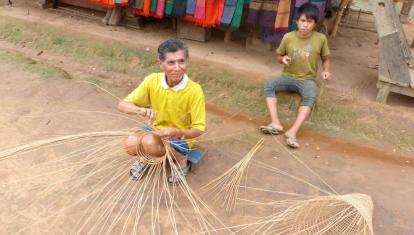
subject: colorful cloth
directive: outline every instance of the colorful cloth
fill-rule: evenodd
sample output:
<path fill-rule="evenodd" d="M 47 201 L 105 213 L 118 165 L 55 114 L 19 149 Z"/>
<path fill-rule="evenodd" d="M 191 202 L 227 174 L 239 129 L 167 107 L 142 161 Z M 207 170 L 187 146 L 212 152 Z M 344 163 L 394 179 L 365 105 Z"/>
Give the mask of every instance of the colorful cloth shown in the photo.
<path fill-rule="evenodd" d="M 165 15 L 167 16 L 171 16 L 173 7 L 173 4 L 174 0 L 167 0 L 165 8 Z"/>
<path fill-rule="evenodd" d="M 186 12 L 187 0 L 174 0 L 173 3 L 172 16 L 180 17 L 185 16 Z"/>
<path fill-rule="evenodd" d="M 187 15 L 193 16 L 195 11 L 196 5 L 196 0 L 187 0 L 186 12 L 186 16 Z"/>
<path fill-rule="evenodd" d="M 291 9 L 291 0 L 279 0 L 279 1 L 276 18 L 274 28 L 277 31 L 283 30 L 287 30 L 289 29 L 289 25 Z"/>
<path fill-rule="evenodd" d="M 151 0 L 151 4 L 150 11 L 152 14 L 156 14 L 155 13 L 157 6 L 157 0 Z"/>
<path fill-rule="evenodd" d="M 166 0 L 158 0 L 157 5 L 156 11 L 154 15 L 154 17 L 159 18 L 163 18 L 164 16 L 164 11 L 166 3 Z"/>
<path fill-rule="evenodd" d="M 206 15 L 206 0 L 197 0 L 196 7 L 194 15 L 196 22 L 200 20 L 203 21 L 205 19 Z"/>
<path fill-rule="evenodd" d="M 236 29 L 240 27 L 242 15 L 243 13 L 244 1 L 246 0 L 238 0 L 236 7 L 235 12 L 232 19 L 231 23 L 231 27 Z"/>
<path fill-rule="evenodd" d="M 278 4 L 278 0 L 251 0 L 249 6 L 249 10 L 248 15 L 247 22 L 254 27 L 274 27 L 274 23 L 276 18 L 276 13 Z"/>
<path fill-rule="evenodd" d="M 202 26 L 208 28 L 217 26 L 217 24 L 219 13 L 218 9 L 219 5 L 219 1 L 215 0 L 206 0 L 206 1 L 205 20 L 202 22 Z"/>
<path fill-rule="evenodd" d="M 223 13 L 221 19 L 221 24 L 224 26 L 229 26 L 231 23 L 236 9 L 237 1 L 238 0 L 226 0 L 224 6 Z"/>

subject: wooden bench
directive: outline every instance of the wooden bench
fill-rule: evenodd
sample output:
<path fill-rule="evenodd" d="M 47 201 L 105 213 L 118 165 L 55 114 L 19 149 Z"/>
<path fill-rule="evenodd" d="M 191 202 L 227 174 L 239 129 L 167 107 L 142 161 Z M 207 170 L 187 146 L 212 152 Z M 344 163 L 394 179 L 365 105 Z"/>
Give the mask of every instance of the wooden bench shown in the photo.
<path fill-rule="evenodd" d="M 190 166 L 190 171 L 193 172 L 197 171 L 202 164 L 206 161 L 208 155 L 208 151 L 199 147 L 194 148 L 196 149 L 192 149 L 188 155 L 188 161 L 191 165 Z"/>
<path fill-rule="evenodd" d="M 374 16 L 380 42 L 379 71 L 377 86 L 379 89 L 376 99 L 378 102 L 385 103 L 390 92 L 392 92 L 414 97 L 414 73 L 412 66 L 414 65 L 412 56 L 398 15 L 395 9 L 393 1 L 389 0 L 371 0 L 370 2 L 372 6 Z"/>

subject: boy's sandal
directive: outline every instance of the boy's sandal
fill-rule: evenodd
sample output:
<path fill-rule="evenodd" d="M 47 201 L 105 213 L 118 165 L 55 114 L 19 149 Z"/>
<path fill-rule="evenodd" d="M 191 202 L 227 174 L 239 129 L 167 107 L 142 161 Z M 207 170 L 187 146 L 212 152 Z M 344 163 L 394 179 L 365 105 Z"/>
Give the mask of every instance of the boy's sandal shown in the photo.
<path fill-rule="evenodd" d="M 271 125 L 266 125 L 268 126 L 261 126 L 260 128 L 260 132 L 264 134 L 277 135 L 283 132 L 281 131 L 283 130 L 278 129 Z"/>
<path fill-rule="evenodd" d="M 185 178 L 188 173 L 190 169 L 190 163 L 187 163 L 187 166 L 183 168 L 177 170 L 179 171 L 175 172 L 171 172 L 173 173 L 169 176 L 168 175 L 167 182 L 170 184 L 175 184 L 182 183 L 185 179 Z"/>
<path fill-rule="evenodd" d="M 292 147 L 290 148 L 296 149 L 300 147 L 300 145 L 297 138 L 294 137 L 287 134 L 285 134 L 286 140 L 286 142 L 287 146 Z"/>

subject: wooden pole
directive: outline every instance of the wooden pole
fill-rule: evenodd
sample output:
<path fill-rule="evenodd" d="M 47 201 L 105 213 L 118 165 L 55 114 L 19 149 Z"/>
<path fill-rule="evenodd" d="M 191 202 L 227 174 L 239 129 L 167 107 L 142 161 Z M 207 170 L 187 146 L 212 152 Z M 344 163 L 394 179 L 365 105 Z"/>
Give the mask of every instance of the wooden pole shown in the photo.
<path fill-rule="evenodd" d="M 400 19 L 402 23 L 407 23 L 408 21 L 410 11 L 414 2 L 414 0 L 405 0 L 403 3 L 400 14 Z"/>
<path fill-rule="evenodd" d="M 230 29 L 229 27 L 228 29 L 226 29 L 224 38 L 224 42 L 227 43 L 231 41 L 232 31 L 231 27 Z"/>
<path fill-rule="evenodd" d="M 336 16 L 335 19 L 333 27 L 330 33 L 330 37 L 335 37 L 339 26 L 339 24 L 342 18 L 343 14 L 344 11 L 346 7 L 351 0 L 341 0 L 340 6 Z"/>
<path fill-rule="evenodd" d="M 405 0 L 403 3 L 402 8 L 400 14 L 403 15 L 409 15 L 411 9 L 414 2 L 414 0 Z"/>

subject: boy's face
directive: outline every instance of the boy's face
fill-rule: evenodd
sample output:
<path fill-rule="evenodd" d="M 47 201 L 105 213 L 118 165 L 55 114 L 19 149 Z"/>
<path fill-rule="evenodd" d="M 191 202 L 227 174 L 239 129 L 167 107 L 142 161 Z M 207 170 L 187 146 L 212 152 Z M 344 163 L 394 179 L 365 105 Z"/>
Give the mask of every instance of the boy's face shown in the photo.
<path fill-rule="evenodd" d="M 187 59 L 183 50 L 179 50 L 175 52 L 170 52 L 165 54 L 165 58 L 164 62 L 159 60 L 158 62 L 162 71 L 166 74 L 167 78 L 167 81 L 170 86 L 174 86 L 178 84 L 184 76 L 188 62 L 188 57 Z"/>
<path fill-rule="evenodd" d="M 298 29 L 299 34 L 302 36 L 308 36 L 312 34 L 312 32 L 316 25 L 316 23 L 314 19 L 309 18 L 302 14 L 297 21 Z"/>

